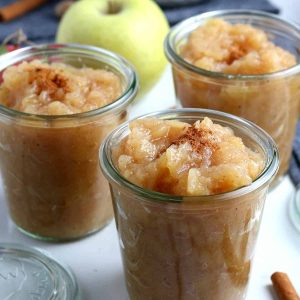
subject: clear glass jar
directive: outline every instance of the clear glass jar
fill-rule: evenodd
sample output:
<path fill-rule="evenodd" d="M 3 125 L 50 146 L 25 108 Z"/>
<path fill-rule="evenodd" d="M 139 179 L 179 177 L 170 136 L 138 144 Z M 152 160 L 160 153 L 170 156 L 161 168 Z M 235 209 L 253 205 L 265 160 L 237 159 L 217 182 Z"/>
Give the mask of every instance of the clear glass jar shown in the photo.
<path fill-rule="evenodd" d="M 272 14 L 257 11 L 229 10 L 221 10 L 202 14 L 188 19 L 173 28 L 165 40 L 165 52 L 172 66 L 176 97 L 178 105 L 184 107 L 215 109 L 243 117 L 255 123 L 268 132 L 278 145 L 281 158 L 280 168 L 277 175 L 277 179 L 285 174 L 288 169 L 298 116 L 300 93 L 300 66 L 299 62 L 300 32 L 298 27 Z M 184 60 L 180 55 L 180 47 L 186 43 L 189 36 L 194 30 L 212 18 L 220 18 L 232 24 L 238 23 L 251 25 L 262 30 L 267 33 L 271 41 L 292 53 L 297 58 L 298 64 L 290 68 L 269 74 L 253 75 L 233 75 L 209 71 L 195 66 Z"/>
<path fill-rule="evenodd" d="M 170 120 L 177 120 L 192 123 L 207 116 L 220 125 L 232 128 L 237 136 L 242 138 L 247 147 L 260 152 L 265 160 L 265 166 L 261 174 L 252 184 L 227 193 L 207 196 L 192 197 L 173 196 L 144 189 L 128 181 L 120 174 L 113 161 L 112 152 L 129 133 L 128 122 L 122 125 L 111 133 L 102 145 L 100 151 L 100 161 L 101 167 L 110 184 L 114 207 L 116 224 L 118 231 L 128 292 L 132 300 L 144 300 L 149 298 L 169 300 L 190 299 L 223 300 L 236 300 L 245 299 L 246 289 L 249 277 L 255 245 L 260 224 L 264 203 L 270 182 L 275 175 L 279 164 L 277 147 L 271 138 L 257 126 L 235 116 L 216 111 L 196 109 L 178 109 L 153 113 L 142 117 L 153 117 Z"/>
<path fill-rule="evenodd" d="M 298 231 L 300 234 L 300 185 L 297 185 L 296 188 L 295 193 L 293 197 L 290 202 L 289 207 L 289 215 L 292 222 L 295 227 Z"/>
<path fill-rule="evenodd" d="M 98 150 L 103 139 L 116 127 L 127 119 L 127 108 L 136 95 L 138 83 L 134 70 L 127 61 L 115 54 L 99 48 L 79 45 L 67 45 L 51 44 L 23 48 L 0 57 L 0 72 L 23 61 L 30 61 L 36 59 L 49 62 L 60 62 L 78 67 L 105 68 L 115 73 L 120 78 L 123 85 L 123 94 L 113 102 L 105 106 L 91 111 L 68 115 L 33 115 L 0 106 L 0 167 L 3 180 L 5 193 L 11 217 L 14 222 L 20 230 L 34 237 L 52 240 L 68 240 L 83 237 L 98 230 L 107 224 L 113 217 L 113 212 L 108 184 L 103 176 L 99 167 Z"/>

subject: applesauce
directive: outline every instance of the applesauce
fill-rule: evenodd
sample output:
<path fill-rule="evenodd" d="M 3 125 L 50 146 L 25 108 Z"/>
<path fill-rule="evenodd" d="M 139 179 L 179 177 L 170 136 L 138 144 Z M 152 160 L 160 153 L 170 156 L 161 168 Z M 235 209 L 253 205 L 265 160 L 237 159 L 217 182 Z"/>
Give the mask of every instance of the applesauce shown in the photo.
<path fill-rule="evenodd" d="M 144 188 L 166 194 L 184 196 L 198 196 L 225 193 L 250 184 L 256 179 L 263 169 L 264 161 L 260 154 L 253 151 L 245 146 L 240 138 L 235 136 L 231 129 L 214 123 L 208 118 L 198 121 L 191 125 L 186 122 L 162 120 L 150 118 L 132 121 L 129 126 L 130 133 L 127 139 L 122 142 L 114 154 L 120 173 L 129 181 Z"/>
<path fill-rule="evenodd" d="M 41 45 L 22 49 L 0 57 L 2 76 L 0 87 L 0 166 L 6 196 L 11 218 L 20 230 L 34 237 L 56 240 L 67 240 L 81 237 L 98 230 L 112 219 L 113 213 L 108 185 L 99 168 L 98 150 L 102 141 L 110 131 L 126 120 L 128 103 L 134 98 L 136 91 L 135 73 L 127 62 L 114 54 L 98 48 L 72 45 Z"/>
<path fill-rule="evenodd" d="M 47 63 L 37 60 L 27 62 L 23 62 L 16 66 L 8 67 L 3 73 L 0 88 L 0 104 L 5 106 L 11 109 L 30 114 L 47 115 L 63 115 L 80 113 L 93 110 L 108 104 L 119 98 L 123 91 L 122 83 L 119 77 L 110 71 L 102 69 L 95 69 L 83 67 L 79 69 L 72 66 L 61 63 Z"/>
<path fill-rule="evenodd" d="M 102 145 L 100 153 L 101 168 L 110 183 L 127 287 L 131 300 L 155 299 L 174 300 L 185 299 L 230 300 L 245 299 L 247 286 L 249 279 L 256 240 L 268 187 L 278 168 L 278 155 L 275 144 L 270 137 L 256 126 L 234 116 L 215 111 L 191 109 L 180 109 L 161 112 L 139 118 L 118 128 L 111 133 Z"/>
<path fill-rule="evenodd" d="M 292 149 L 292 143 L 298 118 L 300 91 L 300 70 L 298 62 L 299 58 L 297 49 L 300 43 L 300 32 L 297 27 L 273 15 L 261 12 L 251 11 L 236 11 L 218 11 L 200 15 L 183 22 L 172 30 L 166 41 L 166 53 L 172 65 L 177 101 L 184 107 L 195 107 L 219 110 L 243 117 L 257 124 L 269 133 L 277 143 L 281 157 L 280 169 L 277 176 L 278 178 L 285 174 L 288 168 Z"/>

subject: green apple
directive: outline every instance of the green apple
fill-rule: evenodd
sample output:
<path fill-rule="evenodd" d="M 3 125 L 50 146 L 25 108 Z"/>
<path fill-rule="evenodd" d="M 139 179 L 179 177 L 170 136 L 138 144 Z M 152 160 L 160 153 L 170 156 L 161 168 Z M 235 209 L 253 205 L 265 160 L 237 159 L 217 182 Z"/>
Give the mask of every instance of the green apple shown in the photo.
<path fill-rule="evenodd" d="M 77 43 L 98 46 L 112 51 L 121 55 L 129 60 L 135 67 L 140 79 L 142 93 L 151 88 L 160 77 L 166 65 L 166 61 L 163 49 L 163 42 L 165 37 L 169 30 L 169 26 L 164 14 L 156 3 L 151 0 L 81 0 L 72 5 L 64 15 L 59 25 L 56 38 L 57 42 L 62 43 Z"/>

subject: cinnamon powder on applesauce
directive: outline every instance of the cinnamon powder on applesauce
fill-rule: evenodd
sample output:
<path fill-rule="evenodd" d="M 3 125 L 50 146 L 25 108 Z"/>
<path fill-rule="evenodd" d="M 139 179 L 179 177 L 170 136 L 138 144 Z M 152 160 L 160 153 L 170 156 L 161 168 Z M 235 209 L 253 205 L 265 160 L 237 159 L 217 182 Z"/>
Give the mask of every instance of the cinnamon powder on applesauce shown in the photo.
<path fill-rule="evenodd" d="M 0 103 L 12 109 L 32 114 L 47 115 L 64 115 L 84 112 L 93 110 L 106 105 L 114 101 L 121 95 L 123 89 L 120 77 L 110 71 L 103 69 L 94 69 L 87 67 L 77 68 L 73 66 L 59 62 L 48 63 L 38 60 L 27 62 L 23 62 L 18 65 L 10 67 L 3 72 L 3 81 L 0 86 Z"/>
<path fill-rule="evenodd" d="M 208 147 L 213 150 L 215 150 L 219 148 L 216 139 L 213 134 L 212 130 L 207 129 L 203 128 L 196 128 L 194 124 L 192 126 L 188 128 L 186 133 L 181 136 L 171 144 L 174 145 L 178 146 L 183 144 L 188 143 L 192 146 L 193 151 L 197 152 L 197 153 L 201 154 L 203 153 L 203 149 L 204 147 Z"/>
<path fill-rule="evenodd" d="M 114 154 L 120 173 L 130 181 L 144 188 L 168 194 L 183 196 L 188 195 L 193 196 L 217 194 L 230 191 L 249 184 L 260 174 L 264 166 L 264 161 L 261 154 L 253 151 L 245 145 L 240 137 L 236 136 L 231 129 L 214 123 L 208 118 L 196 122 L 192 125 L 183 122 L 154 119 L 146 119 L 133 121 L 130 125 L 131 133 L 115 149 Z"/>

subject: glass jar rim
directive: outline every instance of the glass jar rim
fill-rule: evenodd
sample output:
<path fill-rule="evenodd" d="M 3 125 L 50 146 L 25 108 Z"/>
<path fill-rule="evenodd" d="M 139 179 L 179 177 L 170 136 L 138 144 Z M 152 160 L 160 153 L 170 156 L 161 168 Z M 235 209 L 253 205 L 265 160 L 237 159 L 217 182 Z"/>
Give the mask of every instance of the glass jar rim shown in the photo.
<path fill-rule="evenodd" d="M 34 45 L 18 49 L 0 56 L 0 72 L 2 72 L 8 67 L 37 55 L 42 55 L 59 53 L 70 54 L 76 54 L 81 55 L 102 61 L 108 65 L 113 66 L 113 62 L 118 63 L 121 67 L 122 71 L 128 76 L 128 82 L 121 96 L 120 96 L 114 101 L 106 105 L 93 110 L 74 114 L 56 115 L 52 115 L 32 114 L 19 111 L 0 105 L 0 116 L 12 119 L 17 118 L 24 121 L 33 122 L 50 121 L 67 122 L 76 119 L 86 119 L 100 115 L 102 116 L 120 109 L 130 104 L 133 100 L 138 91 L 139 81 L 134 68 L 126 59 L 119 55 L 108 50 L 94 46 L 77 44 L 61 44 L 52 43 L 48 44 Z M 104 56 L 106 60 L 102 60 Z"/>
<path fill-rule="evenodd" d="M 181 56 L 177 54 L 173 41 L 183 28 L 187 27 L 193 24 L 208 20 L 214 18 L 230 16 L 243 17 L 256 17 L 262 19 L 267 19 L 287 27 L 289 29 L 294 31 L 298 36 L 300 46 L 300 26 L 293 22 L 284 19 L 271 13 L 255 10 L 233 9 L 228 9 L 224 10 L 219 10 L 203 13 L 184 20 L 172 28 L 166 37 L 164 43 L 165 54 L 171 64 L 172 63 L 177 64 L 194 73 L 205 76 L 219 79 L 240 80 L 258 80 L 273 79 L 291 76 L 300 72 L 300 64 L 299 62 L 295 65 L 286 69 L 270 73 L 257 74 L 253 75 L 245 74 L 228 74 L 220 72 L 210 71 L 196 66 L 184 60 Z"/>
<path fill-rule="evenodd" d="M 193 202 L 210 201 L 224 201 L 238 197 L 247 194 L 264 185 L 274 177 L 279 167 L 279 154 L 278 149 L 273 139 L 262 129 L 253 123 L 245 119 L 226 113 L 220 111 L 205 109 L 199 109 L 184 108 L 180 109 L 172 109 L 154 112 L 142 115 L 132 120 L 127 121 L 118 127 L 109 134 L 101 145 L 99 152 L 101 170 L 108 180 L 128 189 L 138 195 L 156 202 L 166 202 L 173 203 L 185 201 Z M 169 119 L 178 119 L 178 115 L 183 115 L 186 114 L 191 114 L 185 118 L 190 120 L 193 113 L 197 120 L 206 116 L 212 118 L 224 118 L 227 120 L 243 126 L 252 132 L 255 132 L 256 136 L 257 137 L 266 144 L 265 149 L 268 154 L 266 163 L 264 169 L 260 174 L 250 185 L 241 187 L 232 191 L 219 194 L 196 196 L 176 196 L 145 189 L 131 182 L 121 175 L 112 160 L 110 149 L 112 139 L 119 135 L 125 138 L 124 131 L 129 128 L 129 123 L 134 120 L 155 117 L 168 120 Z"/>
<path fill-rule="evenodd" d="M 48 293 L 51 294 L 49 299 L 58 300 L 81 300 L 82 298 L 81 291 L 78 285 L 76 277 L 70 267 L 54 258 L 48 251 L 34 247 L 29 247 L 23 244 L 0 242 L 0 257 L 9 258 L 6 262 L 6 267 L 9 271 L 11 267 L 16 267 L 9 262 L 13 261 L 14 262 L 20 259 L 26 259 L 26 264 L 21 263 L 24 274 L 29 273 L 33 269 L 37 270 L 36 274 L 42 274 L 50 278 L 52 284 L 48 284 L 47 289 L 43 290 L 45 293 L 48 289 Z M 24 296 L 24 292 L 30 288 L 34 288 L 33 284 L 41 284 L 41 281 L 39 277 L 31 277 L 34 279 L 24 284 L 26 285 L 21 284 L 18 291 Z M 14 279 L 18 280 L 17 275 Z M 45 280 L 47 278 L 41 278 Z M 53 289 L 51 291 L 51 285 Z M 1 281 L 0 283 L 1 288 Z"/>

